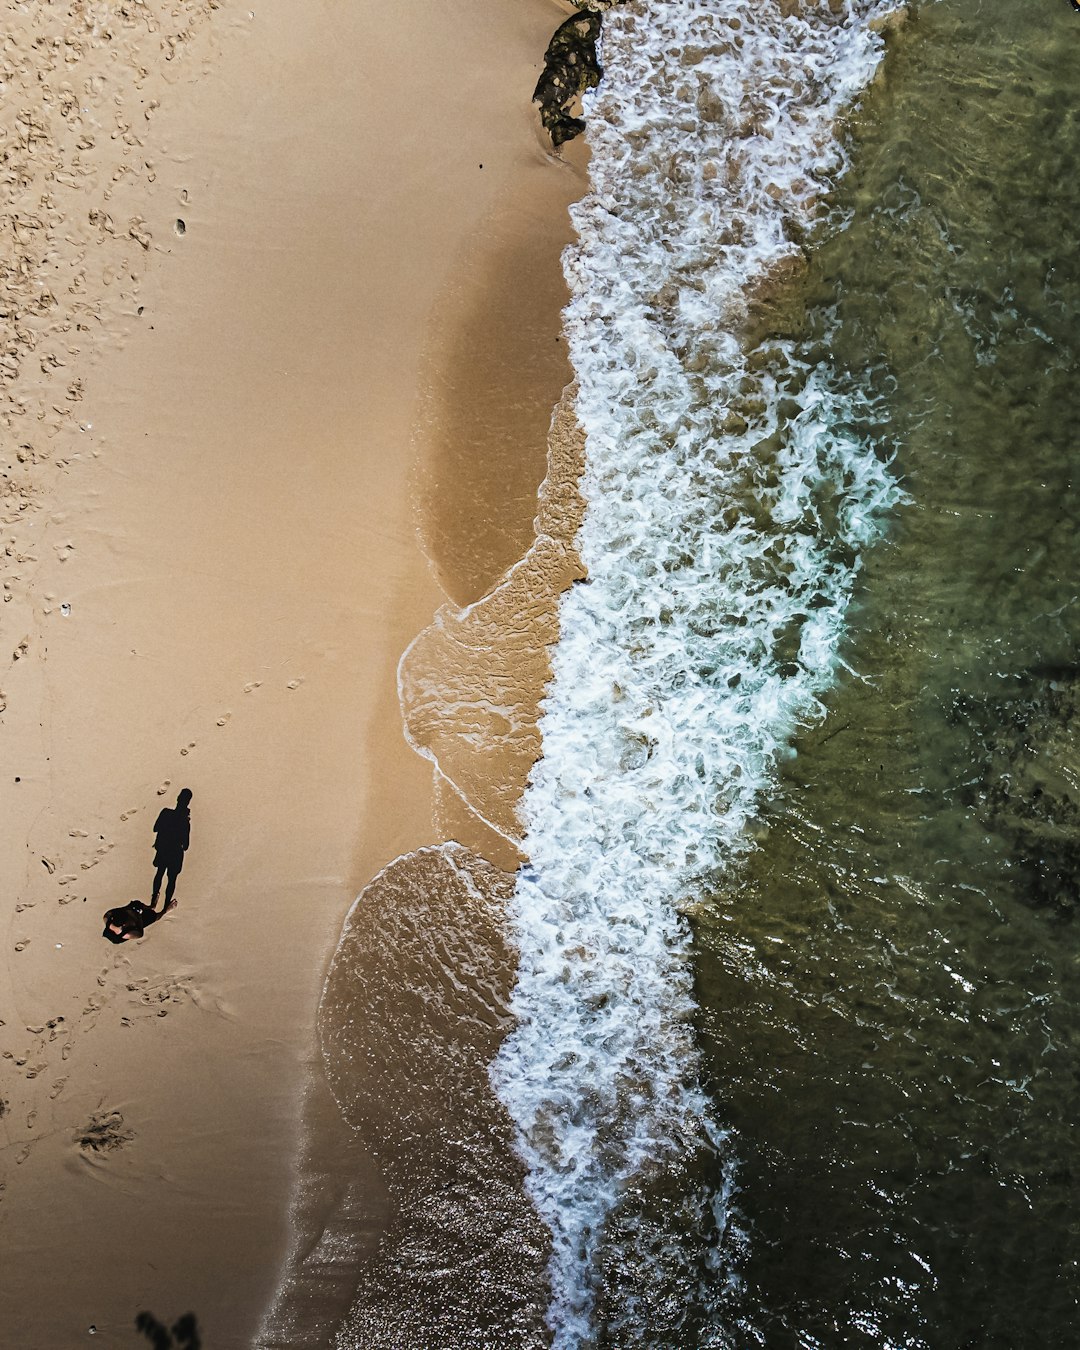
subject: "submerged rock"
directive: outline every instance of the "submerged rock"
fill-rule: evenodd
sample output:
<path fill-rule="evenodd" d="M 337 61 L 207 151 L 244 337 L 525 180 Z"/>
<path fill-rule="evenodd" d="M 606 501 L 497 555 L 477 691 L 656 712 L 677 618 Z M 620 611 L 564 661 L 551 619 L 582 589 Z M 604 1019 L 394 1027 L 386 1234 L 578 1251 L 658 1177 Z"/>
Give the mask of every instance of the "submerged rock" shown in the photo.
<path fill-rule="evenodd" d="M 585 128 L 584 120 L 570 113 L 571 104 L 587 89 L 598 85 L 601 73 L 596 47 L 601 28 L 600 9 L 607 5 L 590 4 L 561 24 L 551 39 L 545 54 L 545 66 L 534 92 L 533 101 L 540 103 L 542 124 L 548 132 L 555 148 L 580 134 Z"/>
<path fill-rule="evenodd" d="M 981 807 L 988 826 L 1011 843 L 1017 866 L 1026 880 L 1025 900 L 1071 917 L 1080 905 L 1080 669 L 1070 668 L 1033 672 L 1018 686 L 1015 697 L 977 706 L 968 704 L 957 710 L 983 724 L 988 761 L 979 793 Z"/>

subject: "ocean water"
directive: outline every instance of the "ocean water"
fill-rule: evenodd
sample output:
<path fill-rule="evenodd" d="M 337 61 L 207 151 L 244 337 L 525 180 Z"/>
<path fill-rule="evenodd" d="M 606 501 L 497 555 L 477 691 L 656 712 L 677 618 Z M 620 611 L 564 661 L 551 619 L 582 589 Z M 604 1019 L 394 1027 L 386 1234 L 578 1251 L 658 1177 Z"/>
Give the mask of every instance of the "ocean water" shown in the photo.
<path fill-rule="evenodd" d="M 1073 1343 L 1080 1295 L 1075 1124 L 1080 1103 L 1080 937 L 1074 921 L 1080 816 L 1076 500 L 1080 423 L 1076 383 L 1080 258 L 1070 227 L 1080 195 L 1068 167 L 1080 147 L 1080 122 L 1072 93 L 1080 25 L 1067 5 L 938 2 L 899 34 L 859 120 L 842 198 L 851 222 L 813 256 L 804 336 L 880 392 L 905 501 L 892 515 L 884 544 L 867 554 L 842 651 L 849 667 L 826 697 L 827 717 L 802 734 L 760 818 L 761 844 L 713 894 L 696 927 L 696 988 L 706 1076 L 739 1152 L 739 1206 L 749 1236 L 728 1323 L 735 1344 L 1038 1347 Z"/>
<path fill-rule="evenodd" d="M 1068 95 L 1077 28 L 1065 6 L 928 4 L 895 29 L 882 65 L 886 4 L 788 5 L 703 1 L 621 5 L 604 22 L 605 80 L 588 108 L 594 192 L 572 212 L 581 243 L 565 259 L 573 297 L 565 319 L 586 441 L 586 518 L 577 542 L 590 579 L 566 594 L 541 729 L 544 749 L 523 804 L 528 857 L 510 911 L 521 963 L 510 1007 L 519 1021 L 493 1066 L 493 1083 L 516 1123 L 530 1197 L 553 1234 L 549 1323 L 555 1345 L 1045 1345 L 1067 1341 L 1079 1289 L 1070 1136 L 1078 1069 L 1070 1003 L 1078 984 L 1071 895 L 1058 879 L 1075 858 L 1077 771 L 1070 720 L 1077 631 L 1070 458 L 1075 452 L 1075 250 L 1069 232 L 1077 122 Z"/>
<path fill-rule="evenodd" d="M 564 318 L 585 441 L 584 516 L 575 543 L 588 578 L 564 592 L 540 725 L 543 748 L 518 811 L 527 862 L 512 879 L 453 845 L 397 860 L 356 904 L 329 978 L 319 1025 L 335 1100 L 378 1155 L 396 1204 L 396 1221 L 335 1340 L 338 1347 L 483 1347 L 1044 1347 L 1074 1343 L 1080 1282 L 1074 1125 L 1079 1110 L 1080 678 L 1076 546 L 1078 219 L 1080 124 L 1072 91 L 1080 20 L 1063 0 L 936 0 L 899 11 L 886 0 L 627 0 L 604 15 L 603 84 L 587 99 L 592 191 L 572 212 L 579 241 L 564 258 L 572 299 Z M 460 736 L 423 743 L 438 691 L 419 663 L 401 683 L 410 733 L 467 802 L 472 767 L 494 763 L 485 722 L 470 705 Z M 521 721 L 511 679 L 498 678 L 500 720 Z M 477 647 L 501 642 L 481 603 Z M 490 608 L 521 642 L 510 600 Z"/>

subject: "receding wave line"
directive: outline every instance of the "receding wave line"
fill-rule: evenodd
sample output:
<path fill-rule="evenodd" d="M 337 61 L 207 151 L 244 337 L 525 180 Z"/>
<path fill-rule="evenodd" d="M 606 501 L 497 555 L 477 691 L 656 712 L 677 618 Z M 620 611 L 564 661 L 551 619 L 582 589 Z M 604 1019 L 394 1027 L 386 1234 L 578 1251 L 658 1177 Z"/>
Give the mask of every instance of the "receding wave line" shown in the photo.
<path fill-rule="evenodd" d="M 521 871 L 509 911 L 521 962 L 511 1004 L 518 1023 L 491 1068 L 494 1086 L 516 1123 L 531 1199 L 552 1233 L 550 1325 L 556 1348 L 590 1343 L 599 1299 L 620 1343 L 653 1344 L 636 1301 L 604 1293 L 611 1273 L 673 1242 L 648 1242 L 633 1218 L 633 1195 L 660 1171 L 725 1145 L 716 1110 L 699 1084 L 686 908 L 751 844 L 754 816 L 796 729 L 814 719 L 839 663 L 845 616 L 862 556 L 901 495 L 881 451 L 856 430 L 868 420 L 854 381 L 784 339 L 763 337 L 769 316 L 805 267 L 806 248 L 828 213 L 822 199 L 846 166 L 837 120 L 873 75 L 883 51 L 879 29 L 895 5 L 861 0 L 814 5 L 785 0 L 632 0 L 606 13 L 601 51 L 606 76 L 587 106 L 593 191 L 573 210 L 579 241 L 564 258 L 572 295 L 565 319 L 586 442 L 585 518 L 576 542 L 588 579 L 564 594 L 541 724 L 543 748 L 521 806 L 529 864 Z M 697 1197 L 697 1218 L 679 1217 L 712 1252 L 731 1242 L 727 1183 Z M 713 1257 L 700 1268 L 699 1302 L 724 1281 Z"/>

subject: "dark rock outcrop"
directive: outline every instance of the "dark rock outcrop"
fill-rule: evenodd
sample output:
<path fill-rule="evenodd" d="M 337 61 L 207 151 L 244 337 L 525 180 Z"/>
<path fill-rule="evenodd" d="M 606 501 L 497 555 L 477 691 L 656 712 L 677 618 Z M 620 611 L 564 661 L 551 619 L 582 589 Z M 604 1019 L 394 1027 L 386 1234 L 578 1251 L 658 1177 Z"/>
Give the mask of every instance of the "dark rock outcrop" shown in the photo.
<path fill-rule="evenodd" d="M 597 55 L 597 43 L 601 28 L 601 16 L 598 8 L 586 7 L 560 25 L 551 39 L 545 54 L 545 65 L 533 95 L 533 101 L 540 104 L 542 124 L 548 132 L 555 148 L 580 134 L 585 128 L 584 120 L 571 114 L 572 103 L 586 90 L 598 85 L 601 73 Z"/>

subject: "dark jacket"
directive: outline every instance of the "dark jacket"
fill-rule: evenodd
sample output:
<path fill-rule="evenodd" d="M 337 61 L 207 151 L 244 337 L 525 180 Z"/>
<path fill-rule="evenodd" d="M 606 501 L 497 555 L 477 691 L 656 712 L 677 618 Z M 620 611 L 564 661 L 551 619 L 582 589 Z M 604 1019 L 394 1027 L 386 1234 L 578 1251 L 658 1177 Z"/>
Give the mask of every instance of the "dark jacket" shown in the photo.
<path fill-rule="evenodd" d="M 111 909 L 105 913 L 103 935 L 109 941 L 116 943 L 124 941 L 129 934 L 134 938 L 142 937 L 146 927 L 162 917 L 166 910 L 156 911 L 139 900 L 132 900 L 128 905 Z M 118 934 L 111 932 L 109 928 L 110 923 L 119 926 L 122 931 Z"/>

